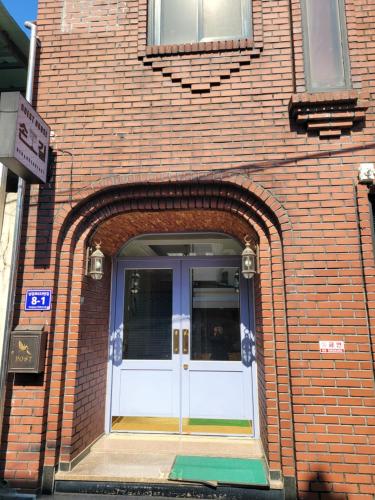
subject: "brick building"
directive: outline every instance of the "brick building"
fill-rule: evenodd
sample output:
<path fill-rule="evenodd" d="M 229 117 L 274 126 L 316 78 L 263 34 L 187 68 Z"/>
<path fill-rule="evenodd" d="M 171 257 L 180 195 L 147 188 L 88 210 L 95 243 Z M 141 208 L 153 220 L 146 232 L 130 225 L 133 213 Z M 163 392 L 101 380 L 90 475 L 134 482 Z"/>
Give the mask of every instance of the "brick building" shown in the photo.
<path fill-rule="evenodd" d="M 374 493 L 374 414 L 373 341 L 375 290 L 371 200 L 371 166 L 367 184 L 358 181 L 359 165 L 374 162 L 374 112 L 372 101 L 375 49 L 374 0 L 241 0 L 221 3 L 156 0 L 39 0 L 38 28 L 41 45 L 34 105 L 52 129 L 52 146 L 55 161 L 48 184 L 30 187 L 24 226 L 15 326 L 44 325 L 48 335 L 45 369 L 41 375 L 17 374 L 9 378 L 3 445 L 5 477 L 18 486 L 50 489 L 56 470 L 69 470 L 101 434 L 124 430 L 231 435 L 260 440 L 272 479 L 282 479 L 287 497 L 292 498 L 295 487 L 300 498 L 371 499 Z M 52 311 L 24 312 L 25 290 L 38 288 L 54 290 Z M 104 274 L 101 280 L 91 279 L 86 270 L 86 259 L 98 243 L 105 257 Z M 246 239 L 257 256 L 257 273 L 250 281 L 242 278 L 240 257 Z M 338 352 L 324 352 L 319 343 L 327 340 Z"/>

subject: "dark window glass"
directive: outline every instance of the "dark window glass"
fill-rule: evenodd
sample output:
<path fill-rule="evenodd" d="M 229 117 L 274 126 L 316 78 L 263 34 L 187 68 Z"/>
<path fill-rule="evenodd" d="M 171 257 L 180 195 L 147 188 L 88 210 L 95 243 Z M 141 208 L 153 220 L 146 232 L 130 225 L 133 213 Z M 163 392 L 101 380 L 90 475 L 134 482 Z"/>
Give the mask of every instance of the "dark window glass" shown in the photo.
<path fill-rule="evenodd" d="M 188 43 L 203 41 L 234 39 L 240 39 L 249 37 L 251 33 L 251 27 L 250 10 L 251 0 L 149 0 L 149 43 L 166 45 Z"/>
<path fill-rule="evenodd" d="M 172 300 L 172 279 L 173 271 L 166 269 L 148 269 L 146 270 L 127 270 L 125 274 L 124 335 L 123 346 L 123 359 L 152 360 L 162 360 L 171 359 Z"/>
<path fill-rule="evenodd" d="M 344 17 L 344 4 L 342 0 L 303 0 L 304 6 L 304 18 L 305 64 L 307 81 L 309 90 L 314 91 L 344 88 L 349 86 L 348 64 L 346 33 Z"/>
<path fill-rule="evenodd" d="M 240 272 L 239 268 L 229 268 L 203 267 L 201 268 L 192 268 L 191 273 L 192 309 L 191 314 L 192 321 L 191 350 L 191 359 L 195 360 L 218 361 L 239 361 L 241 357 L 240 349 L 241 343 L 240 318 L 239 281 Z"/>

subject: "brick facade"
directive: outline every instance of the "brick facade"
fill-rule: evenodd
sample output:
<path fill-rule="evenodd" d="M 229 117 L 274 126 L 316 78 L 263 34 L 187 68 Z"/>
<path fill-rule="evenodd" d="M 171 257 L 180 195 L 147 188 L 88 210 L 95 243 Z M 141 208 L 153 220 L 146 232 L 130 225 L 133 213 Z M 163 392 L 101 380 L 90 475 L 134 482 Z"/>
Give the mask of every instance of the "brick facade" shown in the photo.
<path fill-rule="evenodd" d="M 358 164 L 374 161 L 373 67 L 375 63 L 374 0 L 345 0 L 353 90 L 319 98 L 306 92 L 303 64 L 300 0 L 254 0 L 254 39 L 236 43 L 216 42 L 152 48 L 146 46 L 147 8 L 146 0 L 39 0 L 38 28 L 41 45 L 34 105 L 52 129 L 55 164 L 49 183 L 42 187 L 30 186 L 25 216 L 15 324 L 45 324 L 49 333 L 46 369 L 42 376 L 10 376 L 3 439 L 3 464 L 6 478 L 23 487 L 37 488 L 56 464 L 70 462 L 104 431 L 110 278 L 110 259 L 129 238 L 146 232 L 222 231 L 241 239 L 248 233 L 259 246 L 259 272 L 255 284 L 256 294 L 258 377 L 261 436 L 271 471 L 280 471 L 289 485 L 296 479 L 299 499 L 372 499 L 374 492 L 373 424 L 374 390 L 373 380 L 375 308 L 375 274 L 368 187 L 357 183 Z M 97 284 L 85 277 L 85 247 L 94 238 L 99 238 L 108 257 L 106 278 Z M 290 111 L 290 103 L 314 102 L 317 107 L 329 100 L 331 108 L 318 129 L 298 122 Z M 40 313 L 23 312 L 24 291 L 34 286 L 54 289 L 53 311 Z M 343 102 L 348 113 L 357 113 L 360 100 L 362 116 L 337 132 L 337 112 Z M 345 354 L 319 354 L 319 340 L 345 340 Z"/>

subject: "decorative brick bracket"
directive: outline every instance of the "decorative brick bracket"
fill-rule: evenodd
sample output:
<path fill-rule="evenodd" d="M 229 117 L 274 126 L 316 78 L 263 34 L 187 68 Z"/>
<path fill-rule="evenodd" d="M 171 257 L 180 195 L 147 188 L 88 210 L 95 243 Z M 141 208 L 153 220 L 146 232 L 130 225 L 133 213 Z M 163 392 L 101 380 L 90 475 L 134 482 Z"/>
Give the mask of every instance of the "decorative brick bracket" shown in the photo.
<path fill-rule="evenodd" d="M 289 110 L 291 121 L 296 127 L 309 133 L 316 132 L 321 138 L 334 137 L 340 137 L 344 132 L 353 130 L 358 127 L 363 127 L 365 120 L 365 113 L 369 105 L 369 93 L 361 92 L 350 90 L 346 91 L 323 93 L 303 93 L 293 94 L 289 103 Z"/>
<path fill-rule="evenodd" d="M 234 41 L 219 44 L 212 42 L 201 44 L 187 44 L 180 46 L 164 47 L 148 47 L 148 51 L 143 59 L 144 66 L 150 66 L 154 72 L 161 72 L 162 76 L 169 77 L 174 82 L 178 83 L 184 88 L 188 88 L 194 93 L 210 92 L 213 87 L 220 85 L 223 80 L 229 79 L 232 73 L 239 72 L 242 66 L 250 65 L 252 59 L 259 58 L 262 48 L 254 46 L 253 42 L 248 40 L 234 42 Z"/>

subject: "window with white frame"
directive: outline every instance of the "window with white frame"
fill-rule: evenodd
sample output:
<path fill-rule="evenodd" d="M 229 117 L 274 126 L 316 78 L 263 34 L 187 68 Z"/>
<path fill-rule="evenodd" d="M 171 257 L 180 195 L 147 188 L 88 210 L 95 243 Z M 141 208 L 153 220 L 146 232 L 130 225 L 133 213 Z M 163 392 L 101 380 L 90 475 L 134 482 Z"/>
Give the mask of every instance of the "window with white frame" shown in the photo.
<path fill-rule="evenodd" d="M 305 71 L 307 90 L 314 92 L 350 88 L 350 77 L 345 12 L 345 0 L 301 0 L 302 4 Z"/>
<path fill-rule="evenodd" d="M 222 40 L 237 40 L 251 37 L 251 0 L 149 0 L 148 44 L 153 45 L 176 45 L 180 44 Z"/>

